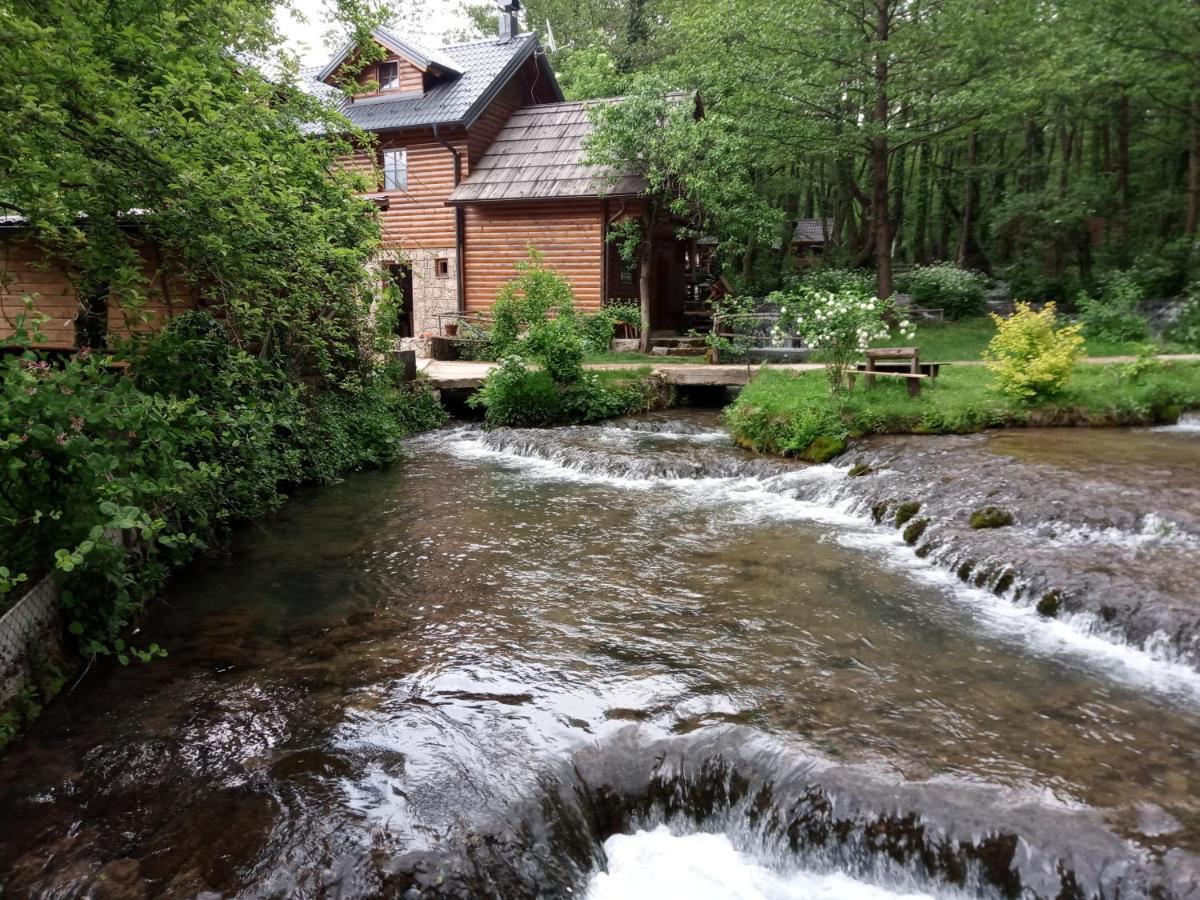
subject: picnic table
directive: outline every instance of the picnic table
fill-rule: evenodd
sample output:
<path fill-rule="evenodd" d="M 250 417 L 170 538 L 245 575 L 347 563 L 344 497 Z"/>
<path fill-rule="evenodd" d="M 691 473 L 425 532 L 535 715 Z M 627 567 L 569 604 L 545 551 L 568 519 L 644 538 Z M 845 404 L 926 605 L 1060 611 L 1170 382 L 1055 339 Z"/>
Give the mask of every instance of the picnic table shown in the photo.
<path fill-rule="evenodd" d="M 865 351 L 866 362 L 856 364 L 855 372 L 865 372 L 868 387 L 874 387 L 878 376 L 904 379 L 910 396 L 918 396 L 921 390 L 922 382 L 937 377 L 941 363 L 921 363 L 919 359 L 919 347 L 896 347 L 894 348 L 876 348 Z M 848 373 L 849 388 L 853 388 L 856 373 Z"/>

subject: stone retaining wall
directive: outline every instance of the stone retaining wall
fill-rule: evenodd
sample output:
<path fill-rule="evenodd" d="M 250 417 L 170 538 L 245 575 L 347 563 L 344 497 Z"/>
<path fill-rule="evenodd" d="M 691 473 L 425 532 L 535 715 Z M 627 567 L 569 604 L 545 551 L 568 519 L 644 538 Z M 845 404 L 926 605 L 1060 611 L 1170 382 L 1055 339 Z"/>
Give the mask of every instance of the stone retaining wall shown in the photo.
<path fill-rule="evenodd" d="M 33 679 L 35 661 L 61 657 L 61 622 L 59 614 L 59 587 L 52 577 L 46 577 L 0 617 L 0 710 Z"/>

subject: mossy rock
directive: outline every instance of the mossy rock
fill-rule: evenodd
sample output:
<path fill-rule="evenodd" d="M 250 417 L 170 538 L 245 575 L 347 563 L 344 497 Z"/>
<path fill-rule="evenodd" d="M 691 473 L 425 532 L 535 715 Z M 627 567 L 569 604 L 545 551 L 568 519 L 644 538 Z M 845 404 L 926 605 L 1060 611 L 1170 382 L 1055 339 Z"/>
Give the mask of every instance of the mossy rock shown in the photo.
<path fill-rule="evenodd" d="M 903 526 L 917 515 L 921 508 L 920 502 L 914 501 L 908 501 L 900 504 L 897 508 L 894 519 L 894 523 L 895 527 L 899 528 Z"/>
<path fill-rule="evenodd" d="M 974 560 L 967 560 L 960 564 L 956 571 L 957 577 L 964 582 L 968 582 L 975 565 Z"/>
<path fill-rule="evenodd" d="M 1157 422 L 1172 425 L 1177 424 L 1182 415 L 1183 411 L 1179 405 L 1175 404 L 1165 404 L 1157 409 L 1154 414 Z"/>
<path fill-rule="evenodd" d="M 929 518 L 922 518 L 910 522 L 904 530 L 903 535 L 904 541 L 910 546 L 916 544 L 924 533 L 930 523 Z"/>
<path fill-rule="evenodd" d="M 875 524 L 881 524 L 887 512 L 889 504 L 887 501 L 881 501 L 874 504 L 871 509 L 872 518 Z"/>
<path fill-rule="evenodd" d="M 992 589 L 996 595 L 1003 595 L 1012 585 L 1015 580 L 1015 571 L 1011 568 L 1005 570 L 1001 575 Z"/>
<path fill-rule="evenodd" d="M 981 588 L 987 585 L 994 573 L 994 567 L 989 567 L 978 569 L 974 578 L 974 585 Z"/>
<path fill-rule="evenodd" d="M 1036 611 L 1041 615 L 1048 618 L 1056 617 L 1059 611 L 1062 599 L 1062 593 L 1058 590 L 1051 590 L 1042 596 L 1036 606 Z"/>
<path fill-rule="evenodd" d="M 828 436 L 820 436 L 813 441 L 799 454 L 800 458 L 815 463 L 825 463 L 844 452 L 846 448 L 846 443 L 845 439 Z"/>
<path fill-rule="evenodd" d="M 915 552 L 917 557 L 923 559 L 928 557 L 931 553 L 934 546 L 932 542 L 927 542 L 920 546 Z"/>
<path fill-rule="evenodd" d="M 970 528 L 975 529 L 981 529 L 1007 527 L 1013 525 L 1014 517 L 1011 512 L 1003 508 L 995 506 L 989 506 L 974 511 L 970 517 Z"/>
<path fill-rule="evenodd" d="M 861 477 L 872 474 L 874 470 L 868 463 L 859 462 L 855 464 L 848 470 L 847 475 L 849 477 Z"/>

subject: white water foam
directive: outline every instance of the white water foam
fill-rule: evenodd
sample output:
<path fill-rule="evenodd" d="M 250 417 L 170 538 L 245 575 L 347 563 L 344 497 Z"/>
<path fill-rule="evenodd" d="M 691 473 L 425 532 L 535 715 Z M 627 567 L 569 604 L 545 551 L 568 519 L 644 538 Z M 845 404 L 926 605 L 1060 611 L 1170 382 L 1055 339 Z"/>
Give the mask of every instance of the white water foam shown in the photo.
<path fill-rule="evenodd" d="M 1039 538 L 1060 545 L 1090 545 L 1098 543 L 1116 544 L 1132 549 L 1150 545 L 1172 545 L 1184 547 L 1200 547 L 1200 537 L 1188 531 L 1178 524 L 1155 513 L 1149 513 L 1140 520 L 1140 527 L 1135 531 L 1122 529 L 1115 527 L 1099 528 L 1083 525 L 1074 525 L 1052 521 L 1039 524 L 1033 531 Z"/>
<path fill-rule="evenodd" d="M 836 538 L 843 546 L 886 554 L 888 564 L 975 607 L 978 622 L 994 634 L 1001 634 L 1044 654 L 1068 657 L 1123 681 L 1193 700 L 1200 699 L 1200 672 L 1177 660 L 1162 646 L 1138 648 L 1104 627 L 1094 616 L 1076 614 L 1047 619 L 1028 604 L 1016 604 L 990 591 L 965 584 L 934 560 L 917 558 L 896 531 L 871 526 L 857 508 L 857 499 L 844 495 L 845 472 L 831 465 L 812 466 L 769 477 L 633 477 L 594 472 L 561 461 L 490 448 L 472 428 L 453 431 L 440 446 L 461 457 L 489 461 L 516 468 L 528 476 L 578 483 L 618 486 L 625 490 L 671 489 L 677 502 L 690 508 L 721 507 L 739 524 L 768 520 L 810 522 L 838 528 Z M 804 482 L 824 485 L 807 499 L 795 497 L 787 490 Z"/>
<path fill-rule="evenodd" d="M 596 873 L 589 884 L 586 900 L 788 900 L 934 900 L 934 895 L 923 893 L 901 893 L 854 879 L 841 872 L 821 873 L 802 871 L 781 872 L 764 866 L 737 850 L 726 836 L 717 834 L 699 833 L 677 836 L 661 825 L 656 830 L 610 836 L 604 845 L 608 861 L 608 871 Z"/>
<path fill-rule="evenodd" d="M 1172 425 L 1156 427 L 1150 430 L 1158 432 L 1185 434 L 1195 434 L 1200 435 L 1200 413 L 1187 413 L 1182 416 L 1176 424 Z"/>

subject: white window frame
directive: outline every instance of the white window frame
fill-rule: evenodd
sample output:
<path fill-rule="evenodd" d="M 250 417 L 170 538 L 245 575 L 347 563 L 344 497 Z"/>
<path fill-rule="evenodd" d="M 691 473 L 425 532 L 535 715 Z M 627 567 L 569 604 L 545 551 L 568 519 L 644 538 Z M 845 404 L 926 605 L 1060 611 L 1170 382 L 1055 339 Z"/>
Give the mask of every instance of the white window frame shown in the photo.
<path fill-rule="evenodd" d="M 378 63 L 378 79 L 380 91 L 395 90 L 399 89 L 400 84 L 399 61 L 387 61 Z M 384 77 L 385 67 L 391 67 L 392 76 L 385 81 Z"/>
<path fill-rule="evenodd" d="M 384 191 L 403 191 L 407 189 L 407 150 L 402 149 L 385 149 L 382 154 L 382 165 L 384 176 Z"/>

